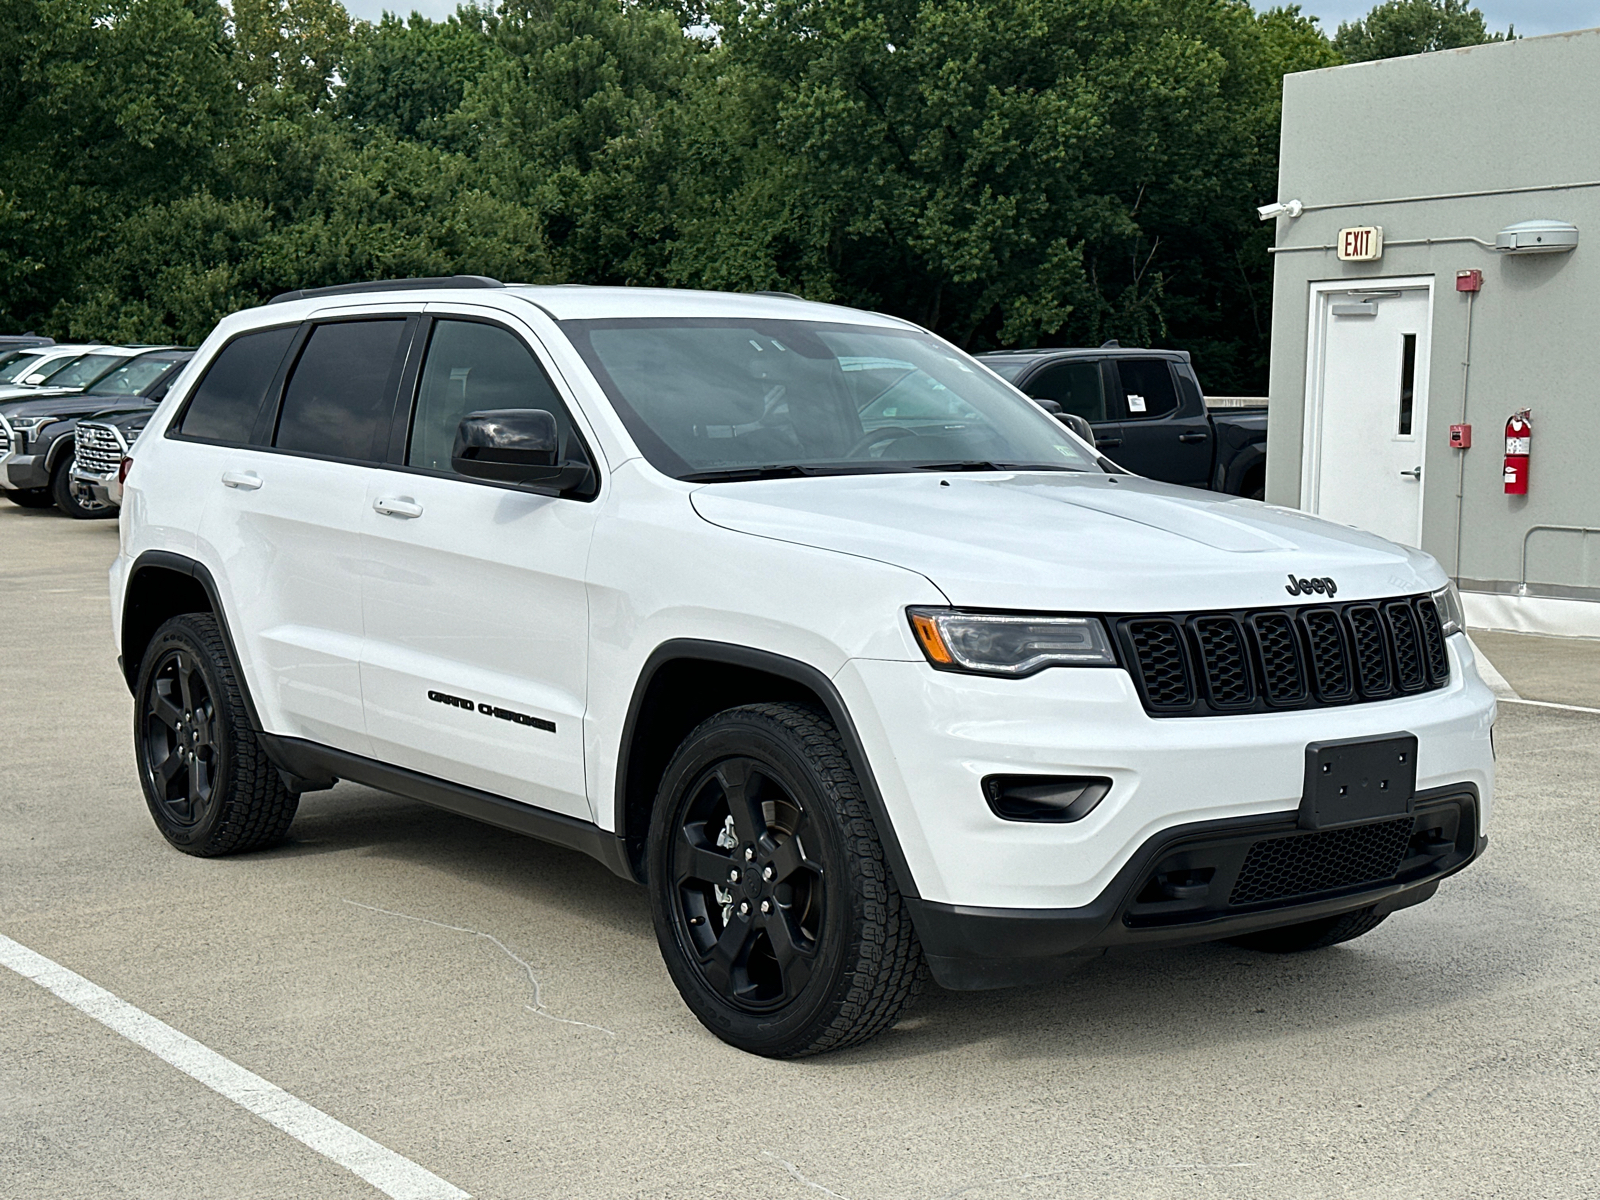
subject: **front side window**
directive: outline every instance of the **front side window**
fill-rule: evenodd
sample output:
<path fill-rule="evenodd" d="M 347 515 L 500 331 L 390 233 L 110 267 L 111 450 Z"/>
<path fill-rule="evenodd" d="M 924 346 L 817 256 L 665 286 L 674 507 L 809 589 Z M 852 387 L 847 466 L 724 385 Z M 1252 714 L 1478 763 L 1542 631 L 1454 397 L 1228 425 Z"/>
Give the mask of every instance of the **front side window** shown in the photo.
<path fill-rule="evenodd" d="M 1095 360 L 1060 362 L 1047 366 L 1027 384 L 1026 390 L 1032 397 L 1051 400 L 1061 405 L 1064 412 L 1077 415 L 1091 422 L 1103 422 L 1108 420 L 1103 376 L 1099 362 Z"/>
<path fill-rule="evenodd" d="M 286 386 L 273 446 L 287 451 L 361 461 L 375 461 L 387 440 L 393 409 L 391 380 L 406 323 L 404 318 L 336 322 L 315 326 L 302 351 Z"/>
<path fill-rule="evenodd" d="M 571 428 L 566 409 L 533 354 L 519 338 L 503 328 L 474 321 L 440 319 L 434 325 L 420 379 L 406 465 L 437 471 L 451 472 L 451 453 L 460 421 L 469 413 L 488 410 L 539 409 L 551 412 L 557 420 L 562 458 L 567 455 Z"/>
<path fill-rule="evenodd" d="M 644 454 L 662 472 L 685 479 L 740 478 L 755 474 L 821 474 L 940 469 L 1038 469 L 1099 471 L 1095 458 L 1064 435 L 1062 427 L 958 351 L 922 331 L 805 321 L 726 318 L 636 318 L 562 322 L 562 326 L 601 383 Z"/>
<path fill-rule="evenodd" d="M 211 362 L 179 419 L 178 431 L 187 437 L 238 445 L 252 444 L 252 433 L 262 409 L 264 399 L 296 332 L 294 325 L 242 334 L 229 342 Z"/>
<path fill-rule="evenodd" d="M 1126 405 L 1128 420 L 1151 419 L 1170 415 L 1178 406 L 1178 397 L 1167 359 L 1123 359 L 1116 364 L 1120 374 Z"/>

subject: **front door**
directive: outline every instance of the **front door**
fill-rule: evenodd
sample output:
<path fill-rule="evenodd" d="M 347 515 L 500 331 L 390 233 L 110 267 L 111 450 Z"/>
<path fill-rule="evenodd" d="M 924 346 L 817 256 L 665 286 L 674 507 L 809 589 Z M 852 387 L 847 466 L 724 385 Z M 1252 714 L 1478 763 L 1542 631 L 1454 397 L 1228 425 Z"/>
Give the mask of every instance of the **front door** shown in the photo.
<path fill-rule="evenodd" d="M 588 599 L 584 575 L 598 503 L 531 493 L 458 475 L 451 468 L 451 449 L 461 417 L 478 410 L 542 409 L 555 414 L 564 456 L 575 433 L 567 407 L 521 330 L 429 306 L 432 318 L 415 384 L 407 389 L 412 412 L 408 438 L 392 449 L 389 467 L 373 472 L 361 521 L 369 556 L 363 591 L 365 639 L 361 670 L 368 728 L 377 757 L 392 764 L 588 821 L 583 752 L 588 639 Z"/>
<path fill-rule="evenodd" d="M 1431 318 L 1431 287 L 1427 282 L 1385 286 L 1382 280 L 1360 290 L 1321 290 L 1315 295 L 1312 328 L 1306 470 L 1303 506 L 1313 513 L 1413 547 L 1420 543 Z"/>

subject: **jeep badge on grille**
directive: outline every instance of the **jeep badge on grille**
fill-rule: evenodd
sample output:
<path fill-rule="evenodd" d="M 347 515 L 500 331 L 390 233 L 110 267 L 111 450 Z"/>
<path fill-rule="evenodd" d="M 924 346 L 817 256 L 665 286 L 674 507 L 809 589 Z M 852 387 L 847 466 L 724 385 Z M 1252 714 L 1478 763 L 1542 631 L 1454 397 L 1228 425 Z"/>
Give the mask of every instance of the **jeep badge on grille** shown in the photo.
<path fill-rule="evenodd" d="M 1337 586 L 1332 577 L 1307 578 L 1298 578 L 1290 573 L 1285 591 L 1291 595 L 1324 594 L 1330 598 L 1336 596 Z"/>

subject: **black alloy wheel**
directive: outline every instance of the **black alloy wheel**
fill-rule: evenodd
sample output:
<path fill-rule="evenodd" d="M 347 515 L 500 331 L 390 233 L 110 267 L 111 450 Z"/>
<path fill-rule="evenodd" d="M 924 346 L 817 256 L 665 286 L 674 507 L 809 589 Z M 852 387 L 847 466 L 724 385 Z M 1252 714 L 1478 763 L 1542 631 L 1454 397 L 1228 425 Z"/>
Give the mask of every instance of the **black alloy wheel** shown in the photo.
<path fill-rule="evenodd" d="M 653 919 L 664 961 L 689 1009 L 714 1034 L 738 1048 L 772 1057 L 795 1057 L 863 1042 L 890 1026 L 920 991 L 925 975 L 921 950 L 884 857 L 864 793 L 836 729 L 823 713 L 800 704 L 770 703 L 731 708 L 706 720 L 685 738 L 663 776 L 652 818 L 647 857 Z"/>
<path fill-rule="evenodd" d="M 675 921 L 705 983 L 730 1005 L 747 1012 L 764 1012 L 798 999 L 814 972 L 825 920 L 826 902 L 822 865 L 807 855 L 808 815 L 778 770 L 756 758 L 737 756 L 724 759 L 700 772 L 677 816 L 672 859 Z"/>
<path fill-rule="evenodd" d="M 143 759 L 150 767 L 155 799 L 172 827 L 190 829 L 201 823 L 210 813 L 215 801 L 219 750 L 214 733 L 217 711 L 193 653 L 179 646 L 160 656 L 148 681 L 143 728 Z"/>
<path fill-rule="evenodd" d="M 253 849 L 281 839 L 293 819 L 298 801 L 267 757 L 249 721 L 248 707 L 218 620 L 211 613 L 189 613 L 168 620 L 157 631 L 145 651 L 135 690 L 134 741 L 140 780 L 151 815 L 167 842 L 186 853 L 206 857 Z"/>

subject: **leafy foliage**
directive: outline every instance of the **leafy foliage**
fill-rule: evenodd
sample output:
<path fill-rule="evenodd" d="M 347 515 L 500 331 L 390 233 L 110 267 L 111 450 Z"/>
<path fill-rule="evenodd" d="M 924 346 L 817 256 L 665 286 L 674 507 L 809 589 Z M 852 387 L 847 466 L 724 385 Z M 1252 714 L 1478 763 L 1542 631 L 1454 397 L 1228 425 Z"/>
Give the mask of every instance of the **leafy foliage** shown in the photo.
<path fill-rule="evenodd" d="M 355 22 L 332 0 L 121 0 L 0 0 L 0 323 L 78 336 L 197 342 L 221 315 L 287 289 L 372 277 L 470 272 L 508 279 L 781 290 L 903 314 L 967 346 L 1097 343 L 1105 338 L 1191 348 L 1213 389 L 1256 391 L 1266 376 L 1270 235 L 1251 210 L 1274 190 L 1282 74 L 1340 61 L 1315 24 L 1293 7 L 1256 15 L 1245 0 L 555 0 L 508 0 L 498 10 L 464 5 L 452 18 Z"/>
<path fill-rule="evenodd" d="M 1512 28 L 1503 33 L 1490 33 L 1480 9 L 1469 7 L 1469 0 L 1384 0 L 1363 19 L 1341 24 L 1333 41 L 1334 48 L 1349 63 L 1504 41 L 1515 36 Z"/>

